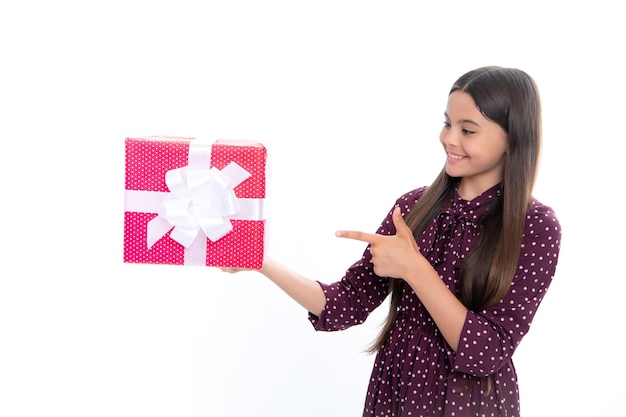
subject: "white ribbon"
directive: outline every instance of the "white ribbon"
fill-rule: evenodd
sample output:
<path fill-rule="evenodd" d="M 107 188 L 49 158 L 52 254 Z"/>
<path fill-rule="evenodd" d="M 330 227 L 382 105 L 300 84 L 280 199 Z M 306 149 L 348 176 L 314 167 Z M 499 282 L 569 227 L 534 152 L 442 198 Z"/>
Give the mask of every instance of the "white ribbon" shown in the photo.
<path fill-rule="evenodd" d="M 149 249 L 168 232 L 172 230 L 170 237 L 188 249 L 201 231 L 206 237 L 215 242 L 232 230 L 232 225 L 229 217 L 240 211 L 240 206 L 233 189 L 252 174 L 234 162 L 230 163 L 221 171 L 214 167 L 209 169 L 207 163 L 204 168 L 194 167 L 191 153 L 195 150 L 190 146 L 189 165 L 168 171 L 165 177 L 170 193 L 163 199 L 157 212 L 158 216 L 149 222 L 147 228 L 147 244 Z"/>

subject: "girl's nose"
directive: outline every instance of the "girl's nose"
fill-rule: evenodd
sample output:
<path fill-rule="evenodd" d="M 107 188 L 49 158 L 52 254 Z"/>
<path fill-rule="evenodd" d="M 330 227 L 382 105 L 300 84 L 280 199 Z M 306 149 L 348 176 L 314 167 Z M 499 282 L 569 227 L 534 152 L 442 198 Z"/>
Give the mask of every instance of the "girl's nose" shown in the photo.
<path fill-rule="evenodd" d="M 447 146 L 458 146 L 459 144 L 459 138 L 458 133 L 453 130 L 455 129 L 451 129 L 450 128 L 442 130 L 441 134 L 440 139 L 442 143 L 443 144 Z"/>

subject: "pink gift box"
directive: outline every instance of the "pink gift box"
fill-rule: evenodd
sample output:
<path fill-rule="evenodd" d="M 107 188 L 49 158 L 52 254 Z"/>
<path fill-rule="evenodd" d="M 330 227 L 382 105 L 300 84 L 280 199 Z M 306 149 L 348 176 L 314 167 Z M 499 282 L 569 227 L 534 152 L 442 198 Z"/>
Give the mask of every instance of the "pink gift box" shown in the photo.
<path fill-rule="evenodd" d="M 241 140 L 219 140 L 212 143 L 202 139 L 154 136 L 154 137 L 126 138 L 124 246 L 124 262 L 184 265 L 201 265 L 230 268 L 260 269 L 263 263 L 265 226 L 264 208 L 267 152 L 263 144 Z"/>

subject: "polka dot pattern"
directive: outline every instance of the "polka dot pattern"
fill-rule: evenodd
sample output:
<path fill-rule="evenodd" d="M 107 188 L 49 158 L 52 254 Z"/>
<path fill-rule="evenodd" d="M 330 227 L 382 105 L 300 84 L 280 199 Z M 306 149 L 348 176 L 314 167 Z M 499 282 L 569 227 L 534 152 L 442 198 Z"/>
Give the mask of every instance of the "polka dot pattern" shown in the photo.
<path fill-rule="evenodd" d="M 169 232 L 148 250 L 146 242 L 147 225 L 149 221 L 156 217 L 156 213 L 125 212 L 124 235 L 124 262 L 137 263 L 154 263 L 163 264 L 180 265 L 184 263 L 184 247 L 173 240 L 169 238 L 170 232 Z"/>
<path fill-rule="evenodd" d="M 187 165 L 190 142 L 193 138 L 160 137 L 126 138 L 126 166 L 125 185 L 127 190 L 138 190 L 168 192 L 164 174 L 169 170 Z M 206 266 L 261 269 L 264 252 L 265 221 L 232 220 L 233 230 L 215 243 L 207 239 Z M 229 140 L 219 140 L 212 145 L 211 166 L 221 169 L 233 160 L 253 175 L 233 189 L 238 198 L 265 198 L 266 162 L 267 156 L 266 149 L 262 144 L 245 141 Z M 181 265 L 185 263 L 185 247 L 169 238 L 169 232 L 148 250 L 146 243 L 147 224 L 157 213 L 125 212 L 124 227 L 124 262 L 171 264 Z"/>
<path fill-rule="evenodd" d="M 528 212 L 518 268 L 509 292 L 499 304 L 480 312 L 468 312 L 457 351 L 453 351 L 442 336 L 432 318 L 408 284 L 403 284 L 398 316 L 386 345 L 377 353 L 364 406 L 364 416 L 453 416 L 457 417 L 498 416 L 519 417 L 519 397 L 516 372 L 512 361 L 513 352 L 529 329 L 535 313 L 555 273 L 560 247 L 561 230 L 557 217 L 550 208 L 534 200 Z M 456 192 L 448 205 L 418 239 L 420 249 L 452 292 L 456 291 L 457 275 L 464 258 L 475 246 L 480 233 L 480 223 L 491 201 L 501 194 L 499 185 L 470 201 L 463 200 Z M 389 279 L 374 275 L 368 248 L 361 259 L 351 266 L 340 281 L 332 284 L 320 283 L 327 297 L 327 305 L 320 317 L 309 315 L 316 330 L 331 331 L 342 330 L 361 323 L 388 295 Z M 421 188 L 405 194 L 395 202 L 405 216 L 426 189 Z M 378 230 L 379 234 L 396 234 L 390 211 Z"/>
<path fill-rule="evenodd" d="M 262 266 L 264 250 L 264 221 L 249 221 L 233 220 L 233 231 L 228 234 L 218 241 L 214 242 L 208 241 L 207 246 L 207 265 L 236 268 L 241 268 L 260 269 Z"/>
<path fill-rule="evenodd" d="M 255 198 L 265 198 L 266 160 L 267 156 L 266 149 L 262 144 L 244 141 L 230 140 L 219 140 L 212 145 L 211 165 L 221 170 L 229 163 L 233 161 L 245 168 L 247 171 L 251 173 L 251 177 L 244 181 L 235 188 L 235 192 L 238 197 Z"/>
<path fill-rule="evenodd" d="M 169 191 L 165 182 L 165 173 L 169 170 L 182 167 L 187 165 L 190 138 L 149 137 L 151 138 L 126 138 L 125 167 L 125 186 L 127 190 L 140 190 L 165 192 Z"/>

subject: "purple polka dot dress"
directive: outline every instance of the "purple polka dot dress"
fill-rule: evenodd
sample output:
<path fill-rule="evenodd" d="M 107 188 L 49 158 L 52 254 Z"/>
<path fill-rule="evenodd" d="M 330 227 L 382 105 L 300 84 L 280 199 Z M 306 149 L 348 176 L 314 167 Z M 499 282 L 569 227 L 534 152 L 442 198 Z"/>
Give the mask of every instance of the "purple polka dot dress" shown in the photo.
<path fill-rule="evenodd" d="M 403 295 L 395 325 L 387 342 L 377 353 L 365 401 L 363 416 L 424 417 L 428 416 L 467 417 L 486 416 L 511 417 L 520 415 L 518 384 L 511 356 L 526 333 L 555 273 L 560 246 L 561 229 L 555 212 L 534 199 L 528 211 L 517 272 L 509 291 L 499 304 L 478 312 L 468 311 L 462 331 L 457 352 L 453 351 L 443 337 L 426 309 L 408 284 L 404 283 Z M 455 192 L 449 206 L 436 217 L 417 242 L 423 255 L 428 259 L 451 291 L 455 291 L 458 270 L 464 258 L 477 242 L 480 222 L 490 202 L 500 194 L 502 188 L 498 185 L 470 201 L 464 200 Z M 331 284 L 320 283 L 327 297 L 327 305 L 319 317 L 310 314 L 309 318 L 317 331 L 337 331 L 363 323 L 370 313 L 387 298 L 389 279 L 374 275 L 370 252 L 366 250 L 362 258 L 348 269 L 345 276 L 338 282 Z M 404 216 L 424 192 L 424 186 L 404 195 L 396 201 Z M 379 234 L 396 234 L 390 211 L 378 230 Z"/>

